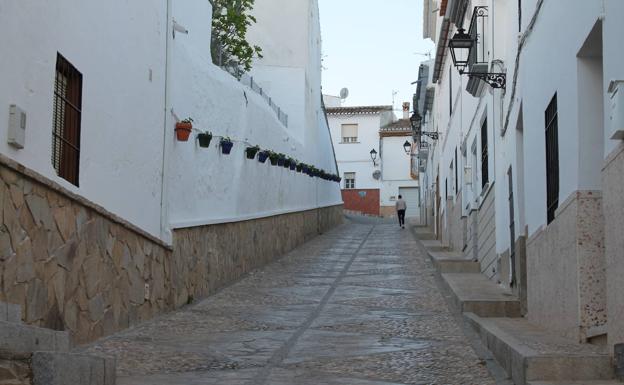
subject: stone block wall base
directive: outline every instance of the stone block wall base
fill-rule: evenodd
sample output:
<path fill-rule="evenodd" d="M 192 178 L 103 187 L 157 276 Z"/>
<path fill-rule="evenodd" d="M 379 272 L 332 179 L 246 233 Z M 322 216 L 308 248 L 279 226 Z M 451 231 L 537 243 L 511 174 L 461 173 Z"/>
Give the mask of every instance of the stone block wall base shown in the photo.
<path fill-rule="evenodd" d="M 114 333 L 187 303 L 189 299 L 204 296 L 336 225 L 343 220 L 342 205 L 248 221 L 174 231 L 173 248 L 102 208 L 67 190 L 35 172 L 0 156 L 0 301 L 20 306 L 0 306 L 0 322 L 16 322 L 17 314 L 26 324 L 70 333 L 75 344 L 83 344 Z"/>
<path fill-rule="evenodd" d="M 343 209 L 341 205 L 241 222 L 205 226 L 174 230 L 174 250 L 172 258 L 173 280 L 172 286 L 176 307 L 182 306 L 191 300 L 207 296 L 226 285 L 240 278 L 245 274 L 270 262 L 324 232 L 343 222 Z"/>
<path fill-rule="evenodd" d="M 602 207 L 602 194 L 598 191 L 577 191 L 562 203 L 556 213 L 555 219 L 546 227 L 531 236 L 526 245 L 528 314 L 529 320 L 554 332 L 580 342 L 585 342 L 588 336 L 588 330 L 602 327 L 607 323 L 605 255 L 604 250 L 604 221 Z"/>

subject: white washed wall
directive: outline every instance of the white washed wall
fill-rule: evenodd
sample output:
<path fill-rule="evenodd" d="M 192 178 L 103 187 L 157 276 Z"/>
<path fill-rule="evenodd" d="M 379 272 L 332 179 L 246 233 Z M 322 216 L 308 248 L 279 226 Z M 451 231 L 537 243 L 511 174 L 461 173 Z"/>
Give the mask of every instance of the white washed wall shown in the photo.
<path fill-rule="evenodd" d="M 245 159 L 244 154 L 245 142 L 284 153 L 330 172 L 336 172 L 329 131 L 320 108 L 320 82 L 310 82 L 308 92 L 318 96 L 318 101 L 313 97 L 304 97 L 304 118 L 301 122 L 304 135 L 294 134 L 279 122 L 276 115 L 263 98 L 240 84 L 231 76 L 212 64 L 209 58 L 210 37 L 203 27 L 210 24 L 210 5 L 204 0 L 175 0 L 173 14 L 177 21 L 190 31 L 188 36 L 179 34 L 172 42 L 172 68 L 171 101 L 173 110 L 180 118 L 192 116 L 198 128 L 212 131 L 215 136 L 229 136 L 236 141 L 231 155 L 221 155 L 218 146 L 218 138 L 214 138 L 210 149 L 202 149 L 194 142 L 183 143 L 174 140 L 173 119 L 169 117 L 171 132 L 168 143 L 168 157 L 170 166 L 168 172 L 169 220 L 174 228 L 214 223 L 229 222 L 337 204 L 341 203 L 339 185 L 280 168 Z M 274 53 L 270 49 L 265 52 L 266 60 L 270 62 Z M 287 51 L 291 48 L 286 40 L 280 48 Z M 312 68 L 303 63 L 305 72 L 314 72 Z M 300 23 L 291 26 L 300 29 L 305 27 Z M 288 31 L 283 30 L 281 36 L 289 36 Z M 293 90 L 296 99 L 300 88 Z M 309 55 L 320 55 L 320 49 Z M 188 39 L 199 33 L 199 38 Z M 317 18 L 311 22 L 319 23 Z"/>
<path fill-rule="evenodd" d="M 0 152 L 98 204 L 156 236 L 160 235 L 161 182 L 163 143 L 164 80 L 166 11 L 164 4 L 122 1 L 88 2 L 63 0 L 49 1 L 19 0 L 0 0 L 0 139 Z M 51 163 L 52 119 L 53 94 L 57 51 L 67 58 L 83 75 L 80 175 L 79 188 L 56 176 Z M 28 112 L 25 149 L 16 150 L 6 144 L 9 104 L 16 104 Z"/>

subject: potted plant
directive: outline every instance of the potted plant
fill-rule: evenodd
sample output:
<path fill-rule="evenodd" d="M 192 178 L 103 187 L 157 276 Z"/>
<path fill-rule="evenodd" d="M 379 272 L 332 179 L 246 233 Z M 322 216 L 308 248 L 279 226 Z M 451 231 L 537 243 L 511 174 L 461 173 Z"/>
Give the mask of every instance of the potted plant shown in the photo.
<path fill-rule="evenodd" d="M 290 166 L 290 162 L 291 164 L 290 158 L 286 157 L 284 161 L 283 167 L 285 168 L 289 168 Z"/>
<path fill-rule="evenodd" d="M 278 160 L 277 165 L 280 166 L 284 166 L 286 158 L 285 154 L 281 153 L 279 153 L 278 156 Z"/>
<path fill-rule="evenodd" d="M 297 161 L 293 158 L 289 158 L 288 161 L 289 159 L 290 165 L 289 163 L 290 170 L 295 170 L 297 165 Z"/>
<path fill-rule="evenodd" d="M 261 163 L 265 163 L 268 157 L 269 157 L 270 151 L 266 150 L 265 150 L 258 152 L 258 161 Z"/>
<path fill-rule="evenodd" d="M 301 164 L 302 168 L 302 172 L 305 174 L 308 174 L 309 172 L 309 166 L 307 164 L 303 163 Z"/>
<path fill-rule="evenodd" d="M 308 175 L 311 177 L 314 177 L 316 174 L 316 170 L 317 170 L 314 166 L 310 166 Z"/>
<path fill-rule="evenodd" d="M 200 147 L 204 148 L 208 148 L 213 137 L 212 133 L 208 131 L 204 132 L 200 132 L 197 136 L 197 138 L 199 142 Z"/>
<path fill-rule="evenodd" d="M 188 141 L 192 128 L 193 119 L 189 117 L 181 121 L 176 123 L 175 128 L 176 136 L 178 141 Z"/>
<path fill-rule="evenodd" d="M 256 146 L 247 147 L 246 150 L 245 149 L 247 159 L 254 159 L 257 153 L 259 152 L 260 148 L 260 147 L 256 145 Z"/>
<path fill-rule="evenodd" d="M 302 172 L 303 167 L 303 163 L 297 161 L 296 164 L 296 171 L 300 173 Z"/>
<path fill-rule="evenodd" d="M 269 157 L 271 165 L 275 166 L 278 165 L 279 159 L 279 154 L 272 151 L 269 151 Z"/>
<path fill-rule="evenodd" d="M 233 144 L 232 140 L 228 137 L 222 137 L 220 141 L 220 143 L 221 149 L 223 154 L 230 154 Z"/>

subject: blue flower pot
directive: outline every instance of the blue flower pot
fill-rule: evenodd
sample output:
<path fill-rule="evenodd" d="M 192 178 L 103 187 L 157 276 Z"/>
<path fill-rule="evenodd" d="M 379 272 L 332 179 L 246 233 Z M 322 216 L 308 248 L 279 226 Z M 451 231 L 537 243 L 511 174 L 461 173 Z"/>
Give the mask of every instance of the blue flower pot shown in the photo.
<path fill-rule="evenodd" d="M 261 163 L 265 163 L 269 155 L 269 153 L 265 151 L 262 151 L 258 153 L 258 161 Z"/>
<path fill-rule="evenodd" d="M 231 151 L 233 146 L 233 142 L 221 141 L 221 149 L 223 154 L 230 154 Z"/>

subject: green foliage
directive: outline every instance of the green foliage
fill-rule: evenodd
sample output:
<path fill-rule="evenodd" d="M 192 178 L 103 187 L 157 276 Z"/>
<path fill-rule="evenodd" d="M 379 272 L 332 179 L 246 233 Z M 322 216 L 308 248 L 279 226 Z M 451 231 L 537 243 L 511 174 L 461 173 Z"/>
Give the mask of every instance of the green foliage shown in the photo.
<path fill-rule="evenodd" d="M 251 44 L 246 40 L 246 36 L 248 29 L 257 20 L 249 13 L 253 10 L 254 0 L 211 0 L 213 7 L 212 42 L 212 47 L 211 52 L 214 63 L 225 68 L 235 76 L 240 77 L 243 73 L 251 70 L 253 58 L 256 57 L 262 58 L 262 51 L 261 47 Z"/>

